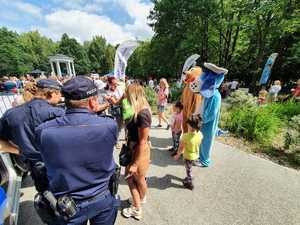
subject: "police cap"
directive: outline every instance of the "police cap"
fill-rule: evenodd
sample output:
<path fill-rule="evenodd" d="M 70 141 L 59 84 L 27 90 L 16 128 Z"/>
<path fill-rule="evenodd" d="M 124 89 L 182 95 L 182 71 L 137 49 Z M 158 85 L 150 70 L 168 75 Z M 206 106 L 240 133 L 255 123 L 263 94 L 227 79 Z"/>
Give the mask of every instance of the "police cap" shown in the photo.
<path fill-rule="evenodd" d="M 98 94 L 97 88 L 94 82 L 86 77 L 84 76 L 78 76 L 74 78 L 73 78 L 65 83 L 62 88 L 62 93 L 65 98 L 71 100 L 78 100 L 85 99 L 89 97 L 94 96 Z"/>
<path fill-rule="evenodd" d="M 52 89 L 61 90 L 61 84 L 58 82 L 54 80 L 50 79 L 42 79 L 38 81 L 36 85 L 39 88 L 48 88 Z"/>

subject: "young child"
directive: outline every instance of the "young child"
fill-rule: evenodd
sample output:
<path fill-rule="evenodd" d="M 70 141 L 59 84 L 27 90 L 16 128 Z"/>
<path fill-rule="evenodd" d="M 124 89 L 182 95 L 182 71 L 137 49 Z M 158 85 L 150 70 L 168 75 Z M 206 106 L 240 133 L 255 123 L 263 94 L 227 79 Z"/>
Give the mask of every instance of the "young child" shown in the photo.
<path fill-rule="evenodd" d="M 184 187 L 193 191 L 194 187 L 192 179 L 192 170 L 193 162 L 199 158 L 199 147 L 201 143 L 203 137 L 201 131 L 200 133 L 200 129 L 202 125 L 202 119 L 200 115 L 199 114 L 197 115 L 193 115 L 187 120 L 188 128 L 188 132 L 183 134 L 177 153 L 174 157 L 175 161 L 179 159 L 181 154 L 183 153 L 183 155 L 185 162 L 186 173 L 187 175 L 183 182 Z"/>
<path fill-rule="evenodd" d="M 258 103 L 260 105 L 262 105 L 266 103 L 266 99 L 268 94 L 268 91 L 267 91 L 265 86 L 264 85 L 260 91 L 259 90 Z"/>
<path fill-rule="evenodd" d="M 180 139 L 182 132 L 182 125 L 183 117 L 182 113 L 183 107 L 182 103 L 179 101 L 177 101 L 174 106 L 173 108 L 173 112 L 171 124 L 172 137 L 173 143 L 173 148 L 170 149 L 171 152 L 173 152 L 172 156 L 174 156 L 175 155 L 177 150 L 178 150 Z"/>

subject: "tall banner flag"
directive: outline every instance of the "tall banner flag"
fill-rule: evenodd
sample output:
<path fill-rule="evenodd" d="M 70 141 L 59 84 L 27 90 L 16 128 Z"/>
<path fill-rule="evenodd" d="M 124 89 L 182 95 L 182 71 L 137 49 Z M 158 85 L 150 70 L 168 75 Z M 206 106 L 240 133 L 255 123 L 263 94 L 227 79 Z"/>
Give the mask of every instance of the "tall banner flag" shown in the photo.
<path fill-rule="evenodd" d="M 191 67 L 196 65 L 196 60 L 201 56 L 197 54 L 194 54 L 189 57 L 187 59 L 184 64 L 181 77 L 180 84 L 181 85 L 184 79 L 184 72 L 190 69 Z"/>
<path fill-rule="evenodd" d="M 271 54 L 266 63 L 259 82 L 260 85 L 264 85 L 267 84 L 269 78 L 271 73 L 272 68 L 276 59 L 278 55 L 278 53 L 275 53 Z"/>
<path fill-rule="evenodd" d="M 125 80 L 125 75 L 127 64 L 127 62 L 129 58 L 137 47 L 138 47 L 139 43 L 136 41 L 125 41 L 117 48 L 115 56 L 114 71 L 114 77 L 117 77 L 115 78 Z"/>

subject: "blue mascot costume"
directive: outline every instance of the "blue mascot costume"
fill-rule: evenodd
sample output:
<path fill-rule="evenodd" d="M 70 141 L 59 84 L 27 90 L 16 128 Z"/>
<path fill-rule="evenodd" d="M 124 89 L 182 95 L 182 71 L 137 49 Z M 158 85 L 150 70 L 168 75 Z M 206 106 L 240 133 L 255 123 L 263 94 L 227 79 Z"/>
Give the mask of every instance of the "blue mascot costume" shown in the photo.
<path fill-rule="evenodd" d="M 209 63 L 204 63 L 203 72 L 199 78 L 199 79 L 190 84 L 190 88 L 193 92 L 198 93 L 203 96 L 202 104 L 199 110 L 202 116 L 203 123 L 201 131 L 203 135 L 203 139 L 200 148 L 200 152 L 199 161 L 204 167 L 208 167 L 210 165 L 211 161 L 210 157 L 213 143 L 216 133 L 218 126 L 221 104 L 221 96 L 218 90 L 220 86 L 224 79 L 224 75 L 228 74 L 228 69 L 221 68 L 213 64 Z"/>

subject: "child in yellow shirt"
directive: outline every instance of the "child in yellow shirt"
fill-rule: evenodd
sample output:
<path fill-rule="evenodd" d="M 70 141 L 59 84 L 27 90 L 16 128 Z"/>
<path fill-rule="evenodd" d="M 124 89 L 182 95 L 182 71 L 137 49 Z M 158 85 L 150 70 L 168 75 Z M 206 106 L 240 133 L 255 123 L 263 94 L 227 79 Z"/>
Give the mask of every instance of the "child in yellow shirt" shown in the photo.
<path fill-rule="evenodd" d="M 202 119 L 200 115 L 192 115 L 187 121 L 188 128 L 188 132 L 184 134 L 183 134 L 177 153 L 174 157 L 175 161 L 179 159 L 181 154 L 183 153 L 183 155 L 185 162 L 186 173 L 187 175 L 183 182 L 184 187 L 189 188 L 187 189 L 193 190 L 194 186 L 192 180 L 192 170 L 193 162 L 199 158 L 199 148 L 203 137 L 201 132 L 200 131 L 202 124 Z"/>

